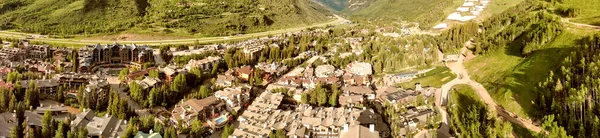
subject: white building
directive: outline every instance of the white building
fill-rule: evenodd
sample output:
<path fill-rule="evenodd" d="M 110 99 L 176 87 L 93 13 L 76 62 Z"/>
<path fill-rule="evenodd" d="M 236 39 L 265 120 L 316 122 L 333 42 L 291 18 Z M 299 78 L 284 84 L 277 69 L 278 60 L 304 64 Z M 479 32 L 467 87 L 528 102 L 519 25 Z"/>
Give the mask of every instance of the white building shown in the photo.
<path fill-rule="evenodd" d="M 349 64 L 348 64 L 345 70 L 348 72 L 353 73 L 351 74 L 362 76 L 374 74 L 373 73 L 372 65 L 370 63 L 362 62 L 354 62 Z"/>

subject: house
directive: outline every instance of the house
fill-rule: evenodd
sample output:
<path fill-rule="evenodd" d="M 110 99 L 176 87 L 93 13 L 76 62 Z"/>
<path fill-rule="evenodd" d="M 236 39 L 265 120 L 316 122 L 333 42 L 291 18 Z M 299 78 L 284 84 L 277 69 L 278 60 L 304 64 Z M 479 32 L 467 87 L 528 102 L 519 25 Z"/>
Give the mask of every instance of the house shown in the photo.
<path fill-rule="evenodd" d="M 229 87 L 233 86 L 234 82 L 237 80 L 236 77 L 229 75 L 218 75 L 216 81 L 215 80 L 215 85 L 219 87 Z"/>
<path fill-rule="evenodd" d="M 183 122 L 185 126 L 189 126 L 193 119 L 197 118 L 205 122 L 208 120 L 216 118 L 222 114 L 227 112 L 224 102 L 220 102 L 217 97 L 211 96 L 203 99 L 190 99 L 184 102 L 183 101 L 174 107 L 171 113 L 172 115 L 170 119 L 171 123 L 175 124 L 179 124 L 179 120 Z"/>
<path fill-rule="evenodd" d="M 9 90 L 13 90 L 14 89 L 14 85 L 12 83 L 8 83 L 4 81 L 0 81 L 0 88 L 8 89 Z"/>
<path fill-rule="evenodd" d="M 394 87 L 386 87 L 377 91 L 377 101 L 384 102 L 388 102 L 393 104 L 398 103 L 411 103 L 415 101 L 418 94 L 416 91 L 410 90 L 401 90 Z"/>
<path fill-rule="evenodd" d="M 0 113 L 0 137 L 11 137 L 11 131 L 13 127 L 17 126 L 17 119 L 15 113 L 9 112 L 3 112 L 5 113 Z M 36 127 L 41 128 L 42 124 L 42 115 L 37 114 L 33 112 L 27 111 L 25 111 L 24 114 L 26 120 L 25 120 L 30 127 Z"/>
<path fill-rule="evenodd" d="M 0 67 L 0 79 L 6 80 L 8 73 L 9 73 L 13 70 L 11 68 L 7 67 Z"/>
<path fill-rule="evenodd" d="M 237 72 L 236 70 L 238 76 L 236 76 L 242 80 L 247 81 L 250 79 L 250 78 L 254 70 L 252 67 L 248 66 L 244 66 L 239 68 L 238 67 Z"/>
<path fill-rule="evenodd" d="M 365 100 L 364 96 L 362 95 L 340 95 L 338 99 L 338 101 L 341 106 L 350 107 L 354 107 L 355 105 L 362 104 Z"/>
<path fill-rule="evenodd" d="M 365 111 L 361 112 L 357 120 L 361 126 L 367 127 L 371 130 L 374 130 L 374 132 L 378 132 L 379 136 L 382 137 L 389 137 L 391 132 L 390 128 L 384 121 L 381 115 L 376 113 L 375 113 L 373 109 L 366 109 Z"/>
<path fill-rule="evenodd" d="M 139 80 L 134 80 L 134 82 L 141 86 L 143 90 L 148 91 L 152 88 L 158 86 L 161 82 L 161 80 L 160 79 L 147 76 L 145 77 L 143 78 L 145 79 Z"/>
<path fill-rule="evenodd" d="M 217 99 L 225 101 L 227 104 L 228 110 L 232 110 L 237 112 L 243 106 L 249 101 L 251 88 L 245 87 L 236 87 L 232 88 L 227 88 L 218 91 L 214 94 Z"/>
<path fill-rule="evenodd" d="M 373 73 L 372 65 L 370 63 L 362 62 L 355 62 L 348 64 L 345 69 L 347 71 L 345 72 L 353 73 L 351 74 L 362 76 L 374 74 Z"/>
<path fill-rule="evenodd" d="M 172 66 L 167 66 L 163 68 L 160 68 L 161 71 L 164 75 L 165 82 L 167 82 L 168 83 L 173 81 L 175 77 L 179 74 L 185 74 L 187 70 L 179 68 Z"/>
<path fill-rule="evenodd" d="M 150 134 L 142 132 L 143 131 L 138 131 L 136 135 L 135 134 L 134 138 L 162 138 L 161 134 L 154 132 L 154 134 L 152 130 L 150 130 Z"/>
<path fill-rule="evenodd" d="M 97 95 L 99 99 L 100 100 L 104 101 L 108 101 L 108 97 L 110 92 L 110 87 L 107 80 L 104 78 L 96 78 L 98 79 L 93 79 L 89 81 L 89 82 L 86 86 L 84 96 L 85 96 L 91 93 L 92 92 L 97 93 L 94 95 Z"/>
<path fill-rule="evenodd" d="M 296 110 L 299 114 L 299 123 L 303 125 L 309 131 L 305 133 L 311 137 L 332 137 L 339 136 L 344 130 L 348 130 L 349 126 L 359 125 L 357 119 L 364 110 L 362 109 L 355 109 L 340 107 L 341 108 L 327 107 L 312 107 L 308 105 L 299 105 Z"/>
<path fill-rule="evenodd" d="M 369 87 L 365 86 L 345 86 L 341 88 L 341 89 L 343 93 L 342 95 L 363 95 L 366 97 L 370 100 L 374 100 L 375 98 L 375 94 L 373 90 Z"/>
<path fill-rule="evenodd" d="M 315 73 L 316 77 L 328 77 L 334 75 L 335 67 L 331 65 L 320 65 L 315 68 Z"/>
<path fill-rule="evenodd" d="M 254 67 L 259 69 L 267 74 L 274 76 L 279 76 L 283 75 L 284 72 L 288 70 L 288 67 L 279 63 L 274 62 L 270 64 L 267 64 L 266 62 L 263 62 L 259 63 Z"/>
<path fill-rule="evenodd" d="M 54 97 L 56 97 L 56 94 L 60 85 L 58 82 L 58 80 L 52 79 L 39 79 L 37 80 L 28 81 L 30 80 L 23 80 L 19 82 L 22 84 L 20 84 L 23 89 L 29 89 L 30 85 L 30 83 L 33 83 L 34 84 L 36 88 L 33 89 L 38 89 L 39 93 L 43 96 Z"/>
<path fill-rule="evenodd" d="M 238 118 L 239 123 L 239 127 L 235 129 L 232 135 L 230 135 L 230 138 L 236 138 L 257 137 L 255 138 L 263 137 L 267 137 L 271 131 L 271 128 L 283 129 L 287 121 L 293 120 L 292 118 L 291 112 L 281 112 L 281 110 L 276 110 L 279 106 L 284 97 L 281 93 L 277 93 L 263 92 L 248 107 Z M 281 121 L 269 120 L 270 119 L 275 119 L 277 118 Z M 278 114 L 282 113 L 282 115 Z"/>
<path fill-rule="evenodd" d="M 151 67 L 149 68 L 137 71 L 132 72 L 127 75 L 127 81 L 130 81 L 135 80 L 140 77 L 149 76 L 147 75 L 151 72 L 150 71 L 158 70 L 157 69 L 156 67 Z"/>
<path fill-rule="evenodd" d="M 88 132 L 88 137 L 111 138 L 122 136 L 124 132 L 127 127 L 127 121 L 119 119 L 116 117 L 108 114 L 102 117 L 98 117 L 93 111 L 87 111 L 85 109 L 83 113 L 78 114 L 76 118 L 72 121 L 71 125 L 72 129 L 83 128 L 87 128 Z"/>
<path fill-rule="evenodd" d="M 201 60 L 190 60 L 186 66 L 185 64 L 185 69 L 189 71 L 194 68 L 197 68 L 203 71 L 209 71 L 213 69 L 213 66 L 218 66 L 218 65 L 222 60 L 222 58 L 220 57 L 216 57 L 210 56 Z"/>
<path fill-rule="evenodd" d="M 362 86 L 367 86 L 371 85 L 371 76 L 366 75 L 362 76 L 354 75 L 349 73 L 345 73 L 342 77 L 345 85 Z"/>
<path fill-rule="evenodd" d="M 354 125 L 343 129 L 339 134 L 339 138 L 378 138 L 380 137 L 379 132 L 378 132 L 374 130 L 374 126 L 367 127 L 359 125 Z"/>

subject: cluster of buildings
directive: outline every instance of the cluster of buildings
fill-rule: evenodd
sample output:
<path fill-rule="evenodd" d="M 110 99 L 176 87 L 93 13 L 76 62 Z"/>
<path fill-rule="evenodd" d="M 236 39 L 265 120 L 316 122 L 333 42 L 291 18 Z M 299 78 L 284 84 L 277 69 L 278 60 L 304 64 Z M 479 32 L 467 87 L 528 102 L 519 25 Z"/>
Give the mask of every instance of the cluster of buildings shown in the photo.
<path fill-rule="evenodd" d="M 26 129 L 35 128 L 40 131 L 42 127 L 42 120 L 43 116 L 46 111 L 51 111 L 52 117 L 56 120 L 64 120 L 68 119 L 70 115 L 67 111 L 66 107 L 63 105 L 41 105 L 41 106 L 32 111 L 28 110 L 24 112 L 25 121 L 27 126 Z M 16 112 L 4 112 L 0 114 L 0 137 L 11 137 L 11 132 L 14 127 L 18 125 L 18 121 L 16 117 Z M 29 131 L 28 129 L 24 131 Z"/>
<path fill-rule="evenodd" d="M 348 138 L 371 137 L 385 137 L 389 136 L 389 130 L 386 124 L 382 122 L 381 117 L 370 110 L 344 107 L 313 107 L 309 105 L 300 105 L 294 110 L 284 110 L 278 109 L 284 97 L 281 93 L 272 93 L 267 91 L 258 96 L 254 101 L 244 112 L 238 119 L 239 125 L 229 137 L 232 138 L 254 138 L 267 137 L 274 130 L 286 130 L 286 137 L 296 137 L 300 138 L 317 137 L 333 137 Z"/>
<path fill-rule="evenodd" d="M 480 15 L 490 2 L 490 0 L 465 0 L 465 1 L 460 7 L 456 9 L 456 12 L 450 14 L 446 19 L 449 20 L 453 21 L 466 22 L 472 20 L 476 18 Z M 445 23 L 441 23 L 433 27 L 435 29 L 444 29 L 448 27 L 449 26 Z"/>
<path fill-rule="evenodd" d="M 449 20 L 453 20 L 463 22 L 469 21 L 476 18 L 480 14 L 489 3 L 489 0 L 466 0 L 464 4 L 461 7 L 457 8 L 457 11 L 451 14 L 446 18 Z"/>
<path fill-rule="evenodd" d="M 374 92 L 372 89 L 372 67 L 369 63 L 361 62 L 354 62 L 349 64 L 343 69 L 338 69 L 331 65 L 320 65 L 315 68 L 308 66 L 304 68 L 300 67 L 289 72 L 267 87 L 268 90 L 283 88 L 293 91 L 294 95 L 293 96 L 295 100 L 300 101 L 301 94 L 307 93 L 319 83 L 332 85 L 335 84 L 340 87 L 343 92 L 340 96 L 339 99 L 340 104 L 344 106 L 351 106 L 363 103 L 365 101 L 374 99 Z"/>
<path fill-rule="evenodd" d="M 194 68 L 197 68 L 204 71 L 212 70 L 214 66 L 218 66 L 221 61 L 222 63 L 223 59 L 221 57 L 215 56 L 210 56 L 201 60 L 191 60 L 185 65 L 185 69 L 189 71 L 190 70 Z"/>
<path fill-rule="evenodd" d="M 154 62 L 153 50 L 146 45 L 140 46 L 134 44 L 128 45 L 115 43 L 111 44 L 102 45 L 98 44 L 94 45 L 87 45 L 86 47 L 79 49 L 78 57 L 79 61 L 79 72 L 91 72 L 95 71 L 99 67 L 124 67 L 131 66 L 141 68 L 144 63 Z"/>
<path fill-rule="evenodd" d="M 19 43 L 18 47 L 3 47 L 0 51 L 0 59 L 11 61 L 16 61 L 28 59 L 34 59 L 43 60 L 47 58 L 51 57 L 54 50 L 54 48 L 52 48 L 48 45 L 30 45 L 27 41 L 23 41 Z"/>
<path fill-rule="evenodd" d="M 175 107 L 171 112 L 171 116 L 170 121 L 173 124 L 180 124 L 184 126 L 189 126 L 191 122 L 195 119 L 199 119 L 204 122 L 207 122 L 208 126 L 213 130 L 218 130 L 228 124 L 232 118 L 231 112 L 238 112 L 242 107 L 246 105 L 250 99 L 251 86 L 238 86 L 238 87 L 226 88 L 222 90 L 217 91 L 214 96 L 209 97 L 201 99 L 191 99 L 184 101 L 182 101 L 178 104 Z"/>

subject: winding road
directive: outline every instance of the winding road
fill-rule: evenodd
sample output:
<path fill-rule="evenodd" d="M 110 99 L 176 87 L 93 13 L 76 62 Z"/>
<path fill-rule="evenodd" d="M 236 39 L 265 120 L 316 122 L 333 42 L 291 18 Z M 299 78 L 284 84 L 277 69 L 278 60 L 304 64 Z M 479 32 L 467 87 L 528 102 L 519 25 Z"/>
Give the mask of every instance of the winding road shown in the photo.
<path fill-rule="evenodd" d="M 439 97 L 436 102 L 437 105 L 446 105 L 448 100 L 448 95 L 452 87 L 459 84 L 465 84 L 471 86 L 476 92 L 483 102 L 484 102 L 488 105 L 489 109 L 495 112 L 505 120 L 519 125 L 532 131 L 536 132 L 540 132 L 541 128 L 533 124 L 533 122 L 529 120 L 522 119 L 511 115 L 515 114 L 506 110 L 497 104 L 489 94 L 485 88 L 479 83 L 472 80 L 471 79 L 463 65 L 464 58 L 463 54 L 461 54 L 457 62 L 447 63 L 446 66 L 452 70 L 455 74 L 459 76 L 455 79 L 443 85 L 441 89 L 435 94 Z M 448 124 L 449 117 L 447 112 L 438 106 L 437 109 L 442 115 L 443 119 L 442 121 Z M 461 49 L 461 53 L 463 53 L 467 50 L 466 47 Z"/>

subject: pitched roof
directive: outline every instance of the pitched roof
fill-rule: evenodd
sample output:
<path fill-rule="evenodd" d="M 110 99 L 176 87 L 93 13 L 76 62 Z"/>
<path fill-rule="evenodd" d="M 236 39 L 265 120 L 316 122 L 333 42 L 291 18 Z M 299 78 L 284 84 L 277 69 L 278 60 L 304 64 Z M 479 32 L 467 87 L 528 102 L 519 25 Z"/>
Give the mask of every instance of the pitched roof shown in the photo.
<path fill-rule="evenodd" d="M 209 106 L 216 103 L 218 101 L 216 97 L 215 96 L 211 96 L 203 99 L 191 99 L 184 102 L 184 106 L 187 105 L 193 108 L 194 110 L 199 111 L 203 110 L 206 106 Z"/>
<path fill-rule="evenodd" d="M 369 128 L 359 125 L 352 125 L 354 126 L 350 126 L 347 131 L 342 130 L 341 132 L 340 130 L 340 138 L 379 138 L 379 132 L 375 131 L 371 132 L 369 129 Z"/>

